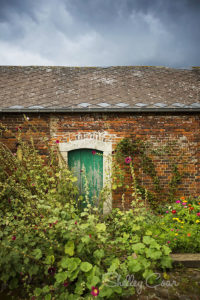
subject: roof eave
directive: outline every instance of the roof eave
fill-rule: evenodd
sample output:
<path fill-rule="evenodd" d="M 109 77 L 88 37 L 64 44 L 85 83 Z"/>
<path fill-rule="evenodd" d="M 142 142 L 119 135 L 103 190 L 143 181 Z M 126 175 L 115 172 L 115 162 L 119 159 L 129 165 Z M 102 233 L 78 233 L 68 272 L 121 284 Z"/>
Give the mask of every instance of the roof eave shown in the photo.
<path fill-rule="evenodd" d="M 35 109 L 31 109 L 27 108 L 19 109 L 4 108 L 0 109 L 0 113 L 66 113 L 72 112 L 75 113 L 80 112 L 84 113 L 89 112 L 191 112 L 195 113 L 200 112 L 200 108 L 150 108 L 146 108 L 142 107 L 144 108 L 49 108 Z"/>

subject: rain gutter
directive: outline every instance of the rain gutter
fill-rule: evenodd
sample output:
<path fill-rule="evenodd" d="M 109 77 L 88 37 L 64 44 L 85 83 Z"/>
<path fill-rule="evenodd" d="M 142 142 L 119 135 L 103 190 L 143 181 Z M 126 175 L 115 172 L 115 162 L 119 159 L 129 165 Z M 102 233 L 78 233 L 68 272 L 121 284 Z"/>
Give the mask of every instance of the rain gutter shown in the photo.
<path fill-rule="evenodd" d="M 87 113 L 91 112 L 92 113 L 97 112 L 101 113 L 102 112 L 115 112 L 122 113 L 126 112 L 137 113 L 142 113 L 146 112 L 146 113 L 150 112 L 155 113 L 163 113 L 161 112 L 170 113 L 177 113 L 175 112 L 182 113 L 198 113 L 200 112 L 200 108 L 50 108 L 32 109 L 26 108 L 20 109 L 0 108 L 0 113 L 71 113 L 76 113 L 80 112 L 83 113 Z"/>

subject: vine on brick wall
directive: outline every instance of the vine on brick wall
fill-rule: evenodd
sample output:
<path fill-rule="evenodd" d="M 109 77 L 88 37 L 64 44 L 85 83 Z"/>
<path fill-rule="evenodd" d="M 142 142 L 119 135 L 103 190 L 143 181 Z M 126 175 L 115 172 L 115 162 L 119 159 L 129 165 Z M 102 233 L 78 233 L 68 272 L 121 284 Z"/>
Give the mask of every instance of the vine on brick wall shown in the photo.
<path fill-rule="evenodd" d="M 183 175 L 185 174 L 184 171 L 180 171 L 178 165 L 182 164 L 181 163 L 181 155 L 178 156 L 178 161 L 176 161 L 174 153 L 174 148 L 177 148 L 177 145 L 175 141 L 171 141 L 164 146 L 156 149 L 150 142 L 141 140 L 140 139 L 124 138 L 117 144 L 115 154 L 115 160 L 114 169 L 113 184 L 116 189 L 121 186 L 123 180 L 124 183 L 125 174 L 126 172 L 121 170 L 120 176 L 116 176 L 116 173 L 119 174 L 119 170 L 124 163 L 126 157 L 130 157 L 134 165 L 135 170 L 136 174 L 136 183 L 137 187 L 140 191 L 143 198 L 147 197 L 149 202 L 154 206 L 158 204 L 161 192 L 163 195 L 165 194 L 169 201 L 173 201 L 176 196 L 178 189 L 178 187 L 181 182 Z M 160 183 L 160 179 L 154 161 L 155 157 L 165 158 L 171 168 L 171 178 L 168 183 L 169 186 L 168 193 L 164 190 Z M 153 186 L 153 190 L 147 189 L 144 186 L 141 178 L 142 174 L 148 175 L 151 179 Z M 129 188 L 129 186 L 127 185 L 124 187 Z M 117 170 L 118 172 L 114 172 Z"/>

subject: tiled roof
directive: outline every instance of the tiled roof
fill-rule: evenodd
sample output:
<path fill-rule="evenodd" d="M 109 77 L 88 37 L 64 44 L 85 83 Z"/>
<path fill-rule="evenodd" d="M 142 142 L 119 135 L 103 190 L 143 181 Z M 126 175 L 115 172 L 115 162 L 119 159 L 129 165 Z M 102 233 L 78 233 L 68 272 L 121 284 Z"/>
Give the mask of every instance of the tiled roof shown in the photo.
<path fill-rule="evenodd" d="M 151 109 L 160 110 L 168 108 L 175 109 L 200 109 L 200 68 L 197 67 L 190 70 L 161 67 L 126 66 L 118 67 L 57 67 L 35 66 L 0 66 L 0 110 L 6 111 L 11 110 L 17 111 L 24 110 L 66 110 L 79 110 L 88 111 L 93 109 L 97 109 L 101 111 L 134 109 L 143 110 Z"/>

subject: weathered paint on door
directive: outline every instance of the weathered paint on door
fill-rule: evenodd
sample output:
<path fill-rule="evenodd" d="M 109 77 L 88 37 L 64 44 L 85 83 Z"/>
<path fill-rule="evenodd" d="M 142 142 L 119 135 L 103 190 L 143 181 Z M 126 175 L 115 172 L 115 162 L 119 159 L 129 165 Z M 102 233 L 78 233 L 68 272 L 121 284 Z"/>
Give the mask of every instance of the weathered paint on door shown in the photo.
<path fill-rule="evenodd" d="M 89 194 L 89 201 L 92 205 L 96 205 L 100 196 L 100 192 L 103 187 L 103 152 L 91 149 L 77 149 L 79 150 L 68 151 L 68 163 L 69 167 L 77 178 L 78 180 L 78 185 L 80 193 L 84 198 L 82 207 L 86 207 L 85 198 L 86 193 L 85 188 L 85 182 L 87 179 Z"/>

